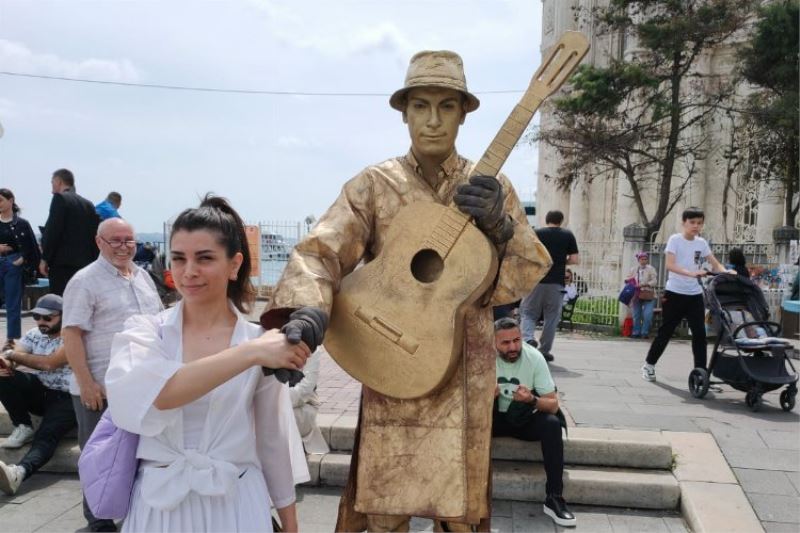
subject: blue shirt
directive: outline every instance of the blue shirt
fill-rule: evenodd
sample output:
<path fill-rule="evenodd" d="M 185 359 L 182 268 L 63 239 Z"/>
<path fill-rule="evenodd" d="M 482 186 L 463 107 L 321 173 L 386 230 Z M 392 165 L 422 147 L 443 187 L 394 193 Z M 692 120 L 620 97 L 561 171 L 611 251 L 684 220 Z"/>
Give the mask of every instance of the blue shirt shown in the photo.
<path fill-rule="evenodd" d="M 115 207 L 107 200 L 105 200 L 95 206 L 95 210 L 101 221 L 111 218 L 122 218 Z"/>

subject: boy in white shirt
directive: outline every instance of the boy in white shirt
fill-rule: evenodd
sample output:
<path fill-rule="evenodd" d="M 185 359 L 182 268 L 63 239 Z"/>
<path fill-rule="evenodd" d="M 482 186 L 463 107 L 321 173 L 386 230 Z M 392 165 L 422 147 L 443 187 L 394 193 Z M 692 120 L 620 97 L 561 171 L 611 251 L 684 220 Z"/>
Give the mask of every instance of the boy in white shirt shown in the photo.
<path fill-rule="evenodd" d="M 662 323 L 647 355 L 646 361 L 642 368 L 642 378 L 648 381 L 656 381 L 655 365 L 665 349 L 674 331 L 682 319 L 686 317 L 692 336 L 692 349 L 694 357 L 694 367 L 706 369 L 707 363 L 703 291 L 698 280 L 709 272 L 702 267 L 707 261 L 715 272 L 733 272 L 726 269 L 713 255 L 706 240 L 698 236 L 704 227 L 704 213 L 700 208 L 689 207 L 682 214 L 682 232 L 674 234 L 670 237 L 665 248 L 666 256 L 666 267 L 669 272 L 662 301 Z"/>

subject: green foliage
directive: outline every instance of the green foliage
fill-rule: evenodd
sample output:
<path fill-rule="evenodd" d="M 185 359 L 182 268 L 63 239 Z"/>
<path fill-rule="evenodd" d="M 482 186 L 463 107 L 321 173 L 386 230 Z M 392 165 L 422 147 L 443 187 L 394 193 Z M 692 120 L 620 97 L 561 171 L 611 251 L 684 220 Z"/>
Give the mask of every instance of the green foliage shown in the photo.
<path fill-rule="evenodd" d="M 750 149 L 756 151 L 759 157 L 768 161 L 773 173 L 781 177 L 786 187 L 785 224 L 793 226 L 799 207 L 792 201 L 797 188 L 800 130 L 800 68 L 798 61 L 800 30 L 798 23 L 800 16 L 800 2 L 796 0 L 786 0 L 766 5 L 759 10 L 759 16 L 750 42 L 741 50 L 739 57 L 742 74 L 746 80 L 762 89 L 749 96 L 745 112 L 752 123 L 750 127 L 752 133 L 748 142 Z"/>
<path fill-rule="evenodd" d="M 618 326 L 618 304 L 616 299 L 611 297 L 590 296 L 579 298 L 576 302 L 573 317 L 573 322 L 579 324 L 592 324 L 614 326 Z"/>
<path fill-rule="evenodd" d="M 767 5 L 760 9 L 760 18 L 756 25 L 751 43 L 741 51 L 740 57 L 742 64 L 742 72 L 745 78 L 752 83 L 771 90 L 782 95 L 790 93 L 796 96 L 800 90 L 800 70 L 798 66 L 798 43 L 800 39 L 800 32 L 797 21 L 800 17 L 800 3 L 796 1 L 784 1 Z"/>
<path fill-rule="evenodd" d="M 638 64 L 615 61 L 607 68 L 601 68 L 590 65 L 581 65 L 571 79 L 574 90 L 571 94 L 555 99 L 554 102 L 557 109 L 565 113 L 608 116 L 615 115 L 623 101 L 635 91 L 642 89 L 656 89 L 660 82 L 647 70 Z"/>
<path fill-rule="evenodd" d="M 588 17 L 587 24 L 594 28 L 599 37 L 613 37 L 614 42 L 624 36 L 627 44 L 625 57 L 611 57 L 602 65 L 583 65 L 575 73 L 565 94 L 555 100 L 554 120 L 529 137 L 533 142 L 543 142 L 555 148 L 562 160 L 556 176 L 546 176 L 564 190 L 580 180 L 589 182 L 600 177 L 625 181 L 639 216 L 639 221 L 652 235 L 659 231 L 663 221 L 677 203 L 698 169 L 697 162 L 706 158 L 709 150 L 705 129 L 723 100 L 732 92 L 732 86 L 716 75 L 706 79 L 700 69 L 693 68 L 702 54 L 730 37 L 745 25 L 754 12 L 758 0 L 609 0 L 590 11 L 578 9 L 577 18 Z"/>

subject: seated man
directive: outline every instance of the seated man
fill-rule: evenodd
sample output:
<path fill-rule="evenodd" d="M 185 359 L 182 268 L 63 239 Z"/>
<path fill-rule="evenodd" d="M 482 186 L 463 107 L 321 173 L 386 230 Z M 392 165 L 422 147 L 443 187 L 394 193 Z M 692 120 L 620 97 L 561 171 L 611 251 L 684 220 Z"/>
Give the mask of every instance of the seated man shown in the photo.
<path fill-rule="evenodd" d="M 326 353 L 323 346 L 319 346 L 315 352 L 308 359 L 303 369 L 304 376 L 300 382 L 292 385 L 289 391 L 295 418 L 303 443 L 304 449 L 307 454 L 324 454 L 330 451 L 327 443 L 316 421 L 320 403 L 316 391 L 320 367 L 320 358 L 322 353 Z"/>
<path fill-rule="evenodd" d="M 15 494 L 23 480 L 31 476 L 52 457 L 59 442 L 65 434 L 77 426 L 69 388 L 70 371 L 62 344 L 61 327 L 62 297 L 54 294 L 41 296 L 32 312 L 38 326 L 28 331 L 13 350 L 6 350 L 0 357 L 0 401 L 8 413 L 15 428 L 11 435 L 0 446 L 4 448 L 18 448 L 32 441 L 31 448 L 17 465 L 0 463 L 0 491 L 8 495 Z M 35 433 L 32 428 L 31 414 L 42 416 L 41 424 Z M 18 364 L 38 371 L 34 372 L 14 371 Z"/>
<path fill-rule="evenodd" d="M 559 406 L 554 383 L 543 355 L 529 344 L 522 342 L 519 324 L 511 318 L 501 318 L 495 322 L 496 370 L 497 381 L 493 419 L 492 436 L 509 436 L 527 441 L 541 441 L 543 460 L 546 476 L 546 497 L 543 510 L 559 526 L 576 526 L 576 518 L 569 510 L 562 496 L 564 459 L 561 421 L 558 417 Z"/>

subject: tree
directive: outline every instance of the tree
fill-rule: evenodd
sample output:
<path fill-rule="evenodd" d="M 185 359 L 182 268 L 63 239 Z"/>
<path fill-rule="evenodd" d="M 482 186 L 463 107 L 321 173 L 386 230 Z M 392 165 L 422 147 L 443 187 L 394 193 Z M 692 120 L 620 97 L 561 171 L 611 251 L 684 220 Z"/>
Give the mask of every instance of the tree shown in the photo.
<path fill-rule="evenodd" d="M 582 65 L 570 80 L 570 87 L 563 96 L 555 99 L 552 125 L 543 126 L 530 137 L 532 141 L 545 143 L 555 148 L 562 162 L 552 179 L 563 189 L 578 181 L 590 182 L 599 178 L 619 178 L 627 182 L 642 225 L 653 235 L 660 229 L 663 221 L 680 199 L 697 170 L 697 161 L 704 158 L 708 150 L 707 124 L 713 113 L 733 89 L 718 78 L 702 74 L 696 66 L 704 53 L 724 42 L 744 26 L 756 3 L 752 0 L 609 0 L 606 6 L 579 15 L 591 18 L 599 35 L 622 36 L 632 41 L 633 58 L 609 58 L 608 66 Z M 645 201 L 645 196 L 653 196 L 652 208 Z"/>
<path fill-rule="evenodd" d="M 798 68 L 800 3 L 796 0 L 786 0 L 769 4 L 759 9 L 759 16 L 750 41 L 739 54 L 742 76 L 759 89 L 748 97 L 743 113 L 752 119 L 750 143 L 750 153 L 755 157 L 769 162 L 769 174 L 761 179 L 772 179 L 775 175 L 784 183 L 785 197 L 785 225 L 794 226 L 798 212 L 798 201 L 795 197 L 798 192 L 798 162 L 800 158 L 800 68 Z"/>

